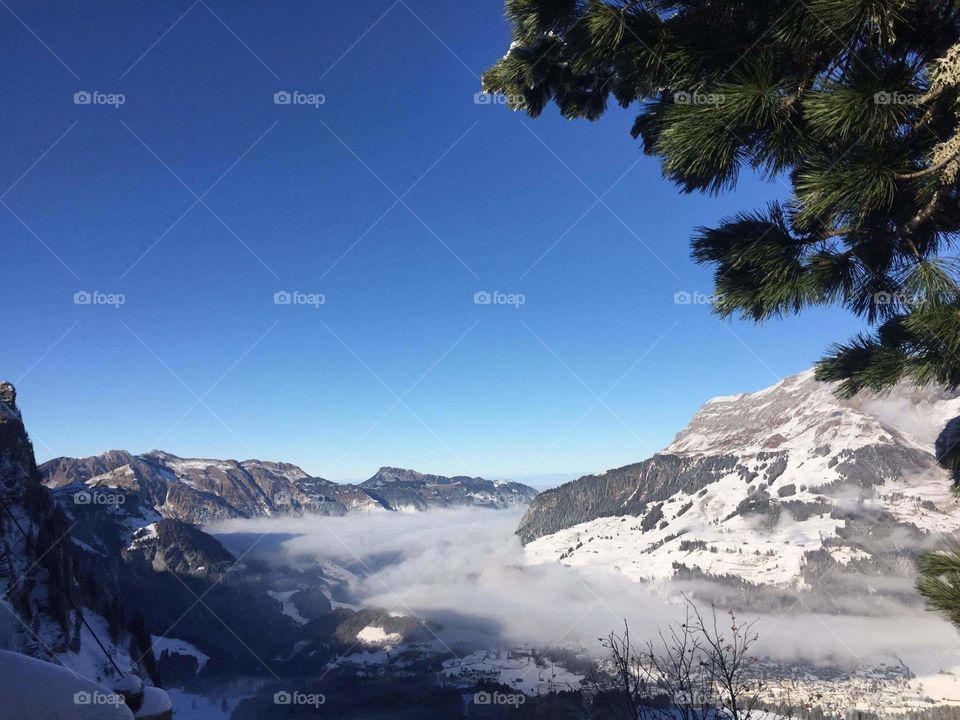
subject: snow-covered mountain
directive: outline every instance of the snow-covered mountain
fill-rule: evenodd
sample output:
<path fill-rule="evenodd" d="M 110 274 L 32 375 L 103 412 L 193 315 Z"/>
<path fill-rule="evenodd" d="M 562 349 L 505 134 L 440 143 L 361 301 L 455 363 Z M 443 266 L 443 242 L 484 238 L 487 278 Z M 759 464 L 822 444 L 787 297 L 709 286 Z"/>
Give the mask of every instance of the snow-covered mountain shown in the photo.
<path fill-rule="evenodd" d="M 299 488 L 295 482 L 309 478 L 305 472 L 293 465 L 253 460 L 184 459 L 160 450 L 134 455 L 124 451 L 109 451 L 100 455 L 84 458 L 56 458 L 39 466 L 45 485 L 53 489 L 117 488 L 139 495 L 144 504 L 151 506 L 162 516 L 199 524 L 228 518 L 261 516 L 283 513 L 309 512 L 340 514 L 347 511 L 342 505 L 318 492 L 307 493 Z M 312 486 L 317 490 L 332 484 L 316 477 Z"/>
<path fill-rule="evenodd" d="M 152 507 L 163 517 L 199 524 L 224 519 L 307 513 L 341 515 L 354 510 L 416 510 L 463 505 L 501 508 L 530 501 L 537 492 L 522 484 L 461 476 L 450 478 L 397 468 L 381 468 L 373 477 L 359 485 L 338 483 L 310 476 L 296 465 L 256 460 L 230 460 L 183 458 L 157 450 L 138 455 L 115 450 L 87 458 L 56 458 L 40 466 L 45 486 L 62 491 L 74 491 L 84 488 L 118 488 L 138 495 L 143 505 Z"/>
<path fill-rule="evenodd" d="M 894 581 L 912 576 L 915 553 L 960 528 L 960 503 L 951 495 L 949 475 L 937 465 L 933 452 L 935 438 L 948 420 L 960 414 L 960 393 L 900 386 L 886 396 L 840 400 L 830 384 L 818 383 L 810 370 L 755 393 L 716 398 L 707 402 L 667 448 L 642 462 L 588 476 L 541 493 L 532 502 L 517 531 L 532 561 L 558 560 L 571 565 L 607 565 L 636 580 L 667 577 L 708 578 L 784 588 L 827 590 L 857 581 L 869 592 L 893 577 L 892 587 L 908 588 L 909 583 Z"/>

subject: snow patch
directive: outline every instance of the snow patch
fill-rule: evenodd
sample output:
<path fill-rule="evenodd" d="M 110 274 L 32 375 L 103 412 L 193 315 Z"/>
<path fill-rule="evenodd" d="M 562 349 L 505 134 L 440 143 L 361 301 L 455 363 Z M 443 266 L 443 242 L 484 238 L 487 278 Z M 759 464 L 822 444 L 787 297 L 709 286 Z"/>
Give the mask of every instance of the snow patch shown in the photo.
<path fill-rule="evenodd" d="M 159 658 L 164 654 L 189 656 L 195 658 L 198 664 L 197 673 L 201 672 L 204 668 L 209 660 L 209 656 L 204 653 L 197 647 L 186 641 L 175 638 L 171 638 L 160 636 L 152 636 L 153 649 L 156 657 Z"/>
<path fill-rule="evenodd" d="M 366 626 L 357 633 L 356 638 L 362 643 L 368 645 L 393 645 L 402 641 L 403 637 L 399 633 L 387 632 L 381 627 L 375 626 Z"/>

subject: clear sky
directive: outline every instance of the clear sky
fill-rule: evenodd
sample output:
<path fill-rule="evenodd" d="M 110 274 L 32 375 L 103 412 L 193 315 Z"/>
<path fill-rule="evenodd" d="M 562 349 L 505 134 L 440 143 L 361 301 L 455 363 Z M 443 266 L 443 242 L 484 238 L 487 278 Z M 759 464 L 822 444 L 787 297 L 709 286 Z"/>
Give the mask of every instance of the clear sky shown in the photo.
<path fill-rule="evenodd" d="M 500 0 L 324 0 L 320 2 L 5 2 L 0 11 L 0 75 L 3 79 L 0 230 L 3 270 L 1 374 L 14 382 L 40 460 L 121 448 L 139 452 L 158 447 L 180 455 L 286 460 L 334 480 L 368 478 L 380 465 L 536 480 L 555 473 L 568 476 L 638 461 L 667 444 L 703 401 L 714 395 L 755 390 L 810 366 L 827 345 L 860 329 L 842 311 L 821 311 L 760 326 L 719 320 L 705 304 L 675 304 L 675 292 L 710 293 L 711 274 L 688 259 L 691 229 L 784 195 L 787 186 L 744 174 L 738 191 L 718 197 L 680 194 L 628 134 L 634 112 L 614 109 L 598 123 L 563 121 L 552 108 L 535 121 L 495 104 L 476 104 L 480 73 L 504 53 L 510 39 Z M 475 304 L 479 291 L 522 296 L 523 304 Z M 323 304 L 275 304 L 275 293 L 296 291 Z M 299 91 L 298 104 L 274 104 L 274 94 Z M 92 303 L 76 304 L 75 293 L 96 293 Z M 74 103 L 77 92 L 91 93 L 91 103 Z"/>

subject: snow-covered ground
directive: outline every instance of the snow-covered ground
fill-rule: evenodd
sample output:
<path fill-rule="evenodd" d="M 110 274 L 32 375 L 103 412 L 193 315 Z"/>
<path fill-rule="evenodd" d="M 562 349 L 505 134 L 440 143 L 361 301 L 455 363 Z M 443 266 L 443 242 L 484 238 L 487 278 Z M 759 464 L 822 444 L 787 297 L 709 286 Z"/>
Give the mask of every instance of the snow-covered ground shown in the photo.
<path fill-rule="evenodd" d="M 296 605 L 292 600 L 292 596 L 298 592 L 297 590 L 280 592 L 278 591 L 267 591 L 270 596 L 281 603 L 282 609 L 282 613 L 294 620 L 297 624 L 304 625 L 308 623 L 308 619 L 301 615 Z"/>
<path fill-rule="evenodd" d="M 262 686 L 264 681 L 260 679 L 239 679 L 235 681 L 219 685 L 208 684 L 188 690 L 177 688 L 167 691 L 175 709 L 174 720 L 229 720 L 231 714 L 241 702 L 255 696 Z"/>
<path fill-rule="evenodd" d="M 443 674 L 446 678 L 466 681 L 472 683 L 482 679 L 494 680 L 529 695 L 537 695 L 552 691 L 565 691 L 578 689 L 584 677 L 573 673 L 561 666 L 531 655 L 529 649 L 518 648 L 513 650 L 501 649 L 476 651 L 460 659 L 450 659 L 443 663 Z"/>
<path fill-rule="evenodd" d="M 365 645 L 383 646 L 388 648 L 397 644 L 403 640 L 403 636 L 398 633 L 385 631 L 384 628 L 376 626 L 366 626 L 357 633 L 356 638 Z"/>
<path fill-rule="evenodd" d="M 181 655 L 195 658 L 198 664 L 197 672 L 201 672 L 209 660 L 209 656 L 193 645 L 186 641 L 178 639 L 159 636 L 152 636 L 153 649 L 155 656 L 159 659 L 163 654 L 176 655 Z"/>

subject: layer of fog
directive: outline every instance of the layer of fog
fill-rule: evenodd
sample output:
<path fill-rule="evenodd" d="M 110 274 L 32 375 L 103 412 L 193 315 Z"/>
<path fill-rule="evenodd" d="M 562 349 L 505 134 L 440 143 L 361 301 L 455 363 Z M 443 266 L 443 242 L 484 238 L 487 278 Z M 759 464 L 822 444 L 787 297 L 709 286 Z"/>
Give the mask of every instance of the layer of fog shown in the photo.
<path fill-rule="evenodd" d="M 889 428 L 912 436 L 932 449 L 936 439 L 948 421 L 960 413 L 960 405 L 957 401 L 960 395 L 957 391 L 948 391 L 935 386 L 915 387 L 907 381 L 896 386 L 893 390 L 875 395 L 865 394 L 848 402 L 877 418 Z"/>
<path fill-rule="evenodd" d="M 709 596 L 710 587 L 631 582 L 615 572 L 598 568 L 572 568 L 556 563 L 528 565 L 514 532 L 521 510 L 458 509 L 411 513 L 352 514 L 345 517 L 287 517 L 228 521 L 209 528 L 234 554 L 262 559 L 277 566 L 331 563 L 348 568 L 357 576 L 351 588 L 356 603 L 434 621 L 446 643 L 464 639 L 505 645 L 530 644 L 539 647 L 571 645 L 599 651 L 599 640 L 628 621 L 634 638 L 654 637 L 660 627 L 680 618 L 682 610 L 681 590 Z M 852 614 L 811 614 L 799 600 L 784 613 L 757 616 L 761 654 L 785 660 L 800 660 L 846 667 L 902 660 L 920 675 L 960 665 L 954 646 L 960 638 L 950 624 L 919 608 L 891 604 L 889 614 L 881 617 L 858 614 L 856 596 L 845 601 Z"/>

